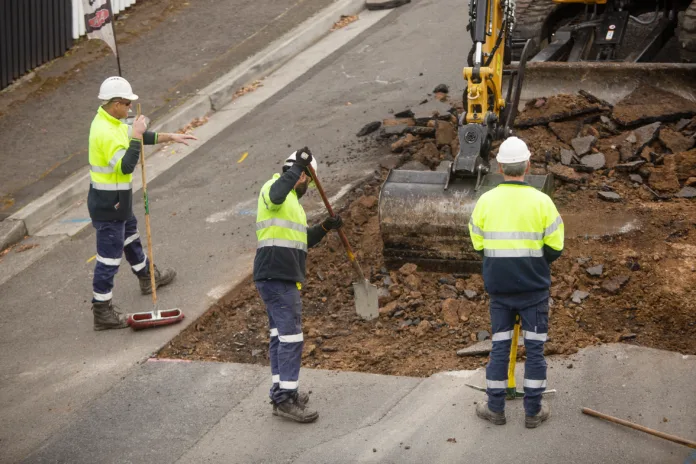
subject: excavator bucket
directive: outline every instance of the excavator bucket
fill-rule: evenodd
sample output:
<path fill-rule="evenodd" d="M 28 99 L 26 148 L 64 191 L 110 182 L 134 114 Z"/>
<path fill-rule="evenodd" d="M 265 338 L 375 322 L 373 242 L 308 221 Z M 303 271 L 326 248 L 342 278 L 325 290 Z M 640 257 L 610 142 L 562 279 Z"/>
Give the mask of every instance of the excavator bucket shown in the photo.
<path fill-rule="evenodd" d="M 385 263 L 390 269 L 411 261 L 426 270 L 467 273 L 480 272 L 481 259 L 473 249 L 469 236 L 468 223 L 477 200 L 482 194 L 498 185 L 503 180 L 500 174 L 488 174 L 484 176 L 480 188 L 476 191 L 477 178 L 457 178 L 448 172 L 432 171 L 413 171 L 396 169 L 391 171 L 382 187 L 379 200 L 379 217 Z M 565 93 L 572 95 L 583 89 L 598 98 L 614 104 L 643 84 L 659 88 L 691 101 L 696 101 L 696 65 L 664 63 L 605 63 L 527 62 L 520 105 L 531 99 Z M 553 180 L 551 175 L 529 175 L 525 180 L 536 188 L 548 194 L 552 194 Z M 497 172 L 497 167 L 492 159 L 491 173 Z"/>

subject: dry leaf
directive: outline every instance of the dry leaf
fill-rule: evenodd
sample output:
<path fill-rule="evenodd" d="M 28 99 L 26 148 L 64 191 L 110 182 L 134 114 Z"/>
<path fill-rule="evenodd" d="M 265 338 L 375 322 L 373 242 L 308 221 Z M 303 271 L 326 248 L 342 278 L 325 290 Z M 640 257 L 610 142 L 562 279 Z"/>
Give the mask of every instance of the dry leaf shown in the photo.
<path fill-rule="evenodd" d="M 341 15 L 340 20 L 336 22 L 330 30 L 330 31 L 334 31 L 343 28 L 349 24 L 359 19 L 359 15 Z"/>

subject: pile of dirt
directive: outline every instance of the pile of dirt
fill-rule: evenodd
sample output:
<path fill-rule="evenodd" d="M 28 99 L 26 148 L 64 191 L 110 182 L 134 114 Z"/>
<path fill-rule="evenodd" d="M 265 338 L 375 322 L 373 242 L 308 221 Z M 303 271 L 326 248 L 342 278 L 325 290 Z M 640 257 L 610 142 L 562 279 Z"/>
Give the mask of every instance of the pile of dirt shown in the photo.
<path fill-rule="evenodd" d="M 517 132 L 533 150 L 535 171 L 554 173 L 557 180 L 554 198 L 565 221 L 567 233 L 565 254 L 553 264 L 550 339 L 545 348 L 548 355 L 574 353 L 585 346 L 605 342 L 624 342 L 696 355 L 696 231 L 696 210 L 681 186 L 693 182 L 696 153 L 684 140 L 693 140 L 696 120 L 658 121 L 654 131 L 643 126 L 626 129 L 611 118 L 612 108 L 581 95 L 552 97 L 532 102 L 517 120 L 536 122 Z M 490 338 L 488 300 L 480 275 L 427 273 L 411 263 L 393 271 L 384 268 L 377 210 L 380 182 L 374 181 L 352 191 L 348 205 L 342 210 L 346 231 L 371 282 L 380 288 L 380 318 L 365 322 L 355 314 L 351 284 L 355 278 L 337 236 L 332 234 L 309 252 L 307 281 L 303 287 L 305 349 L 302 363 L 306 367 L 425 377 L 441 370 L 477 368 L 487 363 L 486 357 L 459 357 L 457 351 Z M 268 325 L 264 307 L 250 278 L 233 291 L 226 302 L 215 306 L 165 347 L 158 356 L 165 357 L 267 364 Z M 449 105 L 446 92 L 440 91 L 431 102 L 405 111 L 367 129 L 368 133 L 381 129 L 377 136 L 399 154 L 405 166 L 435 169 L 458 152 L 455 111 L 461 111 L 461 103 Z M 596 108 L 579 116 L 574 109 Z M 606 159 L 619 157 L 611 167 Z M 606 157 L 602 166 L 597 153 Z M 558 117 L 568 107 L 567 117 Z"/>

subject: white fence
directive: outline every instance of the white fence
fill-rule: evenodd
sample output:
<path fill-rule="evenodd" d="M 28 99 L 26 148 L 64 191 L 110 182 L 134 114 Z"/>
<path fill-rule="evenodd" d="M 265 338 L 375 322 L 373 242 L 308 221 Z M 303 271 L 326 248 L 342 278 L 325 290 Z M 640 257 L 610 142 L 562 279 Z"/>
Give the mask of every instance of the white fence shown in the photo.
<path fill-rule="evenodd" d="M 82 0 L 72 0 L 72 24 L 73 38 L 77 39 L 85 34 L 84 12 Z M 134 0 L 111 0 L 111 3 L 114 16 L 115 15 L 137 2 Z"/>

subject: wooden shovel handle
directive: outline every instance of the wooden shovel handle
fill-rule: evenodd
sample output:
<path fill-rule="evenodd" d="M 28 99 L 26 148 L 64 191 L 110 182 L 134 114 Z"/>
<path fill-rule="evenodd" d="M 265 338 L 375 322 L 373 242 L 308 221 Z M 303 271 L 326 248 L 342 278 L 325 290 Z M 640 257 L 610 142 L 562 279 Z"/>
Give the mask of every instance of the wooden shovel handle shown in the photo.
<path fill-rule="evenodd" d="M 691 441 L 683 438 L 661 432 L 621 419 L 598 412 L 588 408 L 583 408 L 582 411 L 585 414 L 600 418 L 644 432 L 691 448 L 696 448 L 696 442 Z"/>
<path fill-rule="evenodd" d="M 358 275 L 361 282 L 366 280 L 361 267 L 355 256 L 342 227 L 336 230 L 337 231 L 345 249 L 347 255 L 354 269 Z M 335 217 L 335 214 L 330 204 L 319 179 L 318 178 L 314 169 L 311 164 L 307 167 L 328 212 L 331 217 Z"/>

